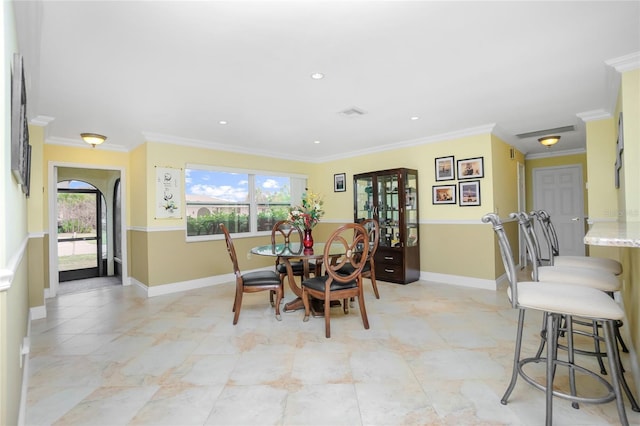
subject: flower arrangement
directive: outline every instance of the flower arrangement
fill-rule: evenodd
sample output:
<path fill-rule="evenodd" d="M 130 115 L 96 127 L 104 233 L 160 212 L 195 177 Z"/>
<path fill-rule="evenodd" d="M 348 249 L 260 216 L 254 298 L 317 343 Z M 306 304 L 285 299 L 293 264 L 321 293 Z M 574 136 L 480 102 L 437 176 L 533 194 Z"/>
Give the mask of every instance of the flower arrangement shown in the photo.
<path fill-rule="evenodd" d="M 301 205 L 291 207 L 289 213 L 289 220 L 297 224 L 301 228 L 305 230 L 310 230 L 317 224 L 324 213 L 323 206 L 323 202 L 322 198 L 319 194 L 308 191 L 302 197 Z"/>

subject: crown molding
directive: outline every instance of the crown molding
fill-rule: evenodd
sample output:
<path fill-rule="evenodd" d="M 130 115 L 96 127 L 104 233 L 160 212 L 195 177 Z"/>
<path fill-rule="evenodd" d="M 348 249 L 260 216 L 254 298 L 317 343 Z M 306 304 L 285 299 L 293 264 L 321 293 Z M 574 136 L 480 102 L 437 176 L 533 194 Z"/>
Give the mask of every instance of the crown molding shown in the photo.
<path fill-rule="evenodd" d="M 371 148 L 314 159 L 305 158 L 305 162 L 320 163 L 329 161 L 355 157 L 375 153 L 384 152 L 397 149 L 447 141 L 466 137 L 492 133 L 497 124 L 494 123 L 484 125 L 436 135 L 427 137 L 398 142 L 384 145 L 371 149 Z"/>
<path fill-rule="evenodd" d="M 526 155 L 525 160 L 535 159 L 548 158 L 554 157 L 558 157 L 570 155 L 585 154 L 587 149 L 571 149 L 573 150 L 552 151 L 543 153 L 531 154 Z"/>
<path fill-rule="evenodd" d="M 610 59 L 605 61 L 606 69 L 606 106 L 609 111 L 615 111 L 617 101 L 621 83 L 621 73 L 639 68 L 640 68 L 640 52 L 633 52 L 633 53 L 619 57 Z"/>
<path fill-rule="evenodd" d="M 600 120 L 607 119 L 612 117 L 611 113 L 602 109 L 596 110 L 588 111 L 576 114 L 576 116 L 586 123 L 587 122 Z"/>
<path fill-rule="evenodd" d="M 298 156 L 280 152 L 276 152 L 265 150 L 248 149 L 229 145 L 213 141 L 207 141 L 174 136 L 150 132 L 141 132 L 146 142 L 150 142 L 172 144 L 191 147 L 232 152 L 249 155 L 263 156 L 267 157 L 297 161 L 303 161 L 308 162 L 309 158 L 302 156 Z"/>
<path fill-rule="evenodd" d="M 611 67 L 620 73 L 629 71 L 640 68 L 640 52 L 633 52 L 633 53 L 605 61 L 605 64 Z"/>
<path fill-rule="evenodd" d="M 55 120 L 55 118 L 54 117 L 38 115 L 39 116 L 37 116 L 30 120 L 29 124 L 44 127 L 48 126 L 49 124 Z"/>

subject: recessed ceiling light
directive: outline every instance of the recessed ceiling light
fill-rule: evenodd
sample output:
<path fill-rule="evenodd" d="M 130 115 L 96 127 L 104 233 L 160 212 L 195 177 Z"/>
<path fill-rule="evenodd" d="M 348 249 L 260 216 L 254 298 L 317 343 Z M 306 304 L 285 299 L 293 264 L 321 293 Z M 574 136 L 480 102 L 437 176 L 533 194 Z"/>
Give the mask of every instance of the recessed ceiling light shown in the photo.
<path fill-rule="evenodd" d="M 413 121 L 417 120 L 420 118 L 417 116 L 412 116 L 410 119 Z"/>
<path fill-rule="evenodd" d="M 319 140 L 315 140 L 314 143 L 315 144 L 320 144 L 320 141 Z"/>
<path fill-rule="evenodd" d="M 224 120 L 220 120 L 219 123 L 221 125 L 227 125 L 228 123 L 228 122 Z"/>
<path fill-rule="evenodd" d="M 322 73 L 313 73 L 312 75 L 311 73 L 311 78 L 317 80 L 323 79 L 324 78 L 324 74 Z"/>

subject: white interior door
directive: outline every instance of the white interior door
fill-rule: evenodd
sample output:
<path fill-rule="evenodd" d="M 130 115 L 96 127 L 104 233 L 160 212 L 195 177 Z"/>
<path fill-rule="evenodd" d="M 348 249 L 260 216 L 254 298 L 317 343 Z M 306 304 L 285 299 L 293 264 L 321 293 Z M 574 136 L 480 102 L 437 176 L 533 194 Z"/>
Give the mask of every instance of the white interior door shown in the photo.
<path fill-rule="evenodd" d="M 533 170 L 533 192 L 534 198 L 533 202 L 535 210 L 545 209 L 549 214 L 558 235 L 560 255 L 585 255 L 584 239 L 585 231 L 585 221 L 582 170 L 582 165 L 571 165 L 558 167 L 538 168 Z M 549 256 L 545 252 L 546 245 L 544 238 L 540 240 L 543 252 L 542 257 Z"/>

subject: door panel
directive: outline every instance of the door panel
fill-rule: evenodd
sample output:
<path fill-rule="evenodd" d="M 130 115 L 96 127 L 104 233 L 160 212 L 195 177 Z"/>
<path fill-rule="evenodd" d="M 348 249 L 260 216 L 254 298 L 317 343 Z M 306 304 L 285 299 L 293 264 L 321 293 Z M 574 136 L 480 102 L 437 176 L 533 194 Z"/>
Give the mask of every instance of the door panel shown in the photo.
<path fill-rule="evenodd" d="M 58 189 L 58 269 L 60 282 L 100 276 L 100 270 L 102 265 L 101 226 L 102 210 L 100 193 L 96 190 Z"/>
<path fill-rule="evenodd" d="M 540 168 L 533 170 L 534 184 L 534 210 L 545 209 L 549 214 L 558 234 L 559 246 L 561 255 L 585 255 L 584 236 L 585 232 L 582 169 L 580 165 L 573 166 Z M 535 229 L 543 250 L 542 256 L 548 259 L 548 252 L 543 235 Z"/>

